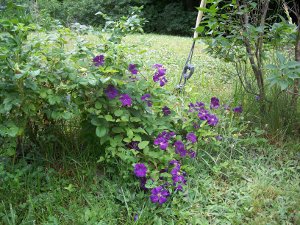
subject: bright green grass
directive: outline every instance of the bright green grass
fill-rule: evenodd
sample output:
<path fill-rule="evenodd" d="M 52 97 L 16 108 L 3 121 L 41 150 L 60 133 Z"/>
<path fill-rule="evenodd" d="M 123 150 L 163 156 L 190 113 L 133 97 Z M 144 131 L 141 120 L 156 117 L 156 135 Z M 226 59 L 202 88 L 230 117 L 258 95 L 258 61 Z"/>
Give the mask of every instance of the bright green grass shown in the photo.
<path fill-rule="evenodd" d="M 64 145 L 64 151 L 54 151 L 47 146 L 15 164 L 5 160 L 0 159 L 0 224 L 122 224 L 168 224 L 244 224 L 300 224 L 300 177 L 299 154 L 300 144 L 295 141 L 275 147 L 263 142 L 258 142 L 256 137 L 248 137 L 243 145 L 234 146 L 230 144 L 226 149 L 231 148 L 244 153 L 227 159 L 220 159 L 218 163 L 206 163 L 201 155 L 193 162 L 196 168 L 195 175 L 189 178 L 188 188 L 182 199 L 176 197 L 163 207 L 155 207 L 148 199 L 148 194 L 137 190 L 137 184 L 129 184 L 116 174 L 112 174 L 105 165 L 97 164 L 97 153 L 91 149 L 80 149 L 80 143 L 61 141 Z M 152 35 L 131 35 L 125 38 L 125 43 L 129 46 L 135 46 L 136 51 L 143 53 L 128 55 L 128 60 L 146 67 L 158 63 L 164 64 L 167 69 L 169 82 L 167 88 L 172 89 L 177 83 L 191 44 L 192 39 L 179 37 Z M 197 43 L 193 62 L 198 67 L 186 89 L 186 96 L 192 100 L 207 100 L 213 95 L 226 100 L 230 98 L 232 84 L 223 82 L 227 73 L 234 72 L 230 66 L 209 56 L 203 52 L 204 45 Z M 133 218 L 137 213 L 139 217 L 138 221 L 134 223 Z M 96 42 L 95 38 L 90 40 Z"/>
<path fill-rule="evenodd" d="M 139 55 L 133 54 L 127 57 L 129 61 L 137 62 L 145 66 L 149 67 L 156 63 L 163 64 L 167 69 L 167 77 L 169 81 L 167 88 L 172 91 L 178 84 L 182 70 L 187 59 L 192 43 L 192 38 L 181 37 L 150 34 L 145 35 L 130 35 L 124 38 L 124 42 L 128 45 L 140 50 Z M 185 94 L 187 98 L 191 98 L 193 100 L 201 100 L 200 98 L 207 100 L 211 98 L 211 96 L 221 96 L 225 99 L 229 98 L 232 91 L 232 85 L 233 81 L 229 82 L 225 75 L 231 74 L 234 72 L 233 68 L 230 64 L 226 64 L 217 59 L 211 57 L 205 53 L 205 46 L 201 41 L 197 41 L 194 52 L 192 64 L 196 67 L 195 72 L 190 80 L 189 80 L 185 89 Z"/>

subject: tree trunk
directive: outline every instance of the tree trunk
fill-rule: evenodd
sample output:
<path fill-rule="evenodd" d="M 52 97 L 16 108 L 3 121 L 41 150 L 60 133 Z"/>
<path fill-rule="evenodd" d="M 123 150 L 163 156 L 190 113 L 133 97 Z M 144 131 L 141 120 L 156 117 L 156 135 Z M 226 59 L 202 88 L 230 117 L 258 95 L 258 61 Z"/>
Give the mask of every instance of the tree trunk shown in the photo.
<path fill-rule="evenodd" d="M 293 94 L 291 103 L 293 108 L 296 110 L 297 110 L 297 104 L 299 93 L 299 78 L 297 79 L 295 79 L 294 82 Z M 300 19 L 298 19 L 297 38 L 296 37 L 295 52 L 295 61 L 299 62 L 300 64 Z"/>

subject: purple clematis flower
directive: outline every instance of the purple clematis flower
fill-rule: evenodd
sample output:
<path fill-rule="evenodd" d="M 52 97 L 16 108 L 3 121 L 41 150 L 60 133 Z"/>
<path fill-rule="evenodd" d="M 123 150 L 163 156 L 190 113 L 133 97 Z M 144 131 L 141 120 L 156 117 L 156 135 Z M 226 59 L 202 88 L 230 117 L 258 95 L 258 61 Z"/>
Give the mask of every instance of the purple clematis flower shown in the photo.
<path fill-rule="evenodd" d="M 149 94 L 144 94 L 141 98 L 142 101 L 146 101 L 147 99 L 151 97 L 151 95 Z"/>
<path fill-rule="evenodd" d="M 93 58 L 94 65 L 98 67 L 103 65 L 104 63 L 104 55 L 100 54 L 102 55 L 98 55 Z"/>
<path fill-rule="evenodd" d="M 193 143 L 196 143 L 197 142 L 197 138 L 195 134 L 193 132 L 189 132 L 191 133 L 188 133 L 186 137 L 187 139 L 188 140 Z"/>
<path fill-rule="evenodd" d="M 182 185 L 178 184 L 180 185 L 178 185 L 175 187 L 175 191 L 183 191 L 183 189 Z"/>
<path fill-rule="evenodd" d="M 113 99 L 117 97 L 118 95 L 118 91 L 113 85 L 109 85 L 105 90 L 105 92 L 106 96 L 110 99 Z"/>
<path fill-rule="evenodd" d="M 160 82 L 160 86 L 162 87 L 163 86 L 167 83 L 167 79 L 165 78 L 166 70 L 161 64 L 155 64 L 153 67 L 157 69 L 157 70 L 153 77 L 153 81 L 156 82 Z"/>
<path fill-rule="evenodd" d="M 242 113 L 243 111 L 242 106 L 238 106 L 234 108 L 233 111 L 235 113 Z"/>
<path fill-rule="evenodd" d="M 219 100 L 218 98 L 214 97 L 212 97 L 211 100 L 210 107 L 211 109 L 215 109 L 219 108 L 220 105 Z"/>
<path fill-rule="evenodd" d="M 223 139 L 221 135 L 218 135 L 214 138 L 218 141 L 222 141 L 222 139 Z"/>
<path fill-rule="evenodd" d="M 134 168 L 134 172 L 137 177 L 145 177 L 147 172 L 147 167 L 142 163 L 138 164 L 135 164 Z"/>
<path fill-rule="evenodd" d="M 182 157 L 186 156 L 187 152 L 185 149 L 185 147 L 183 143 L 181 142 L 183 141 L 178 141 L 180 140 L 176 141 L 174 144 L 175 148 L 175 153 L 180 155 Z"/>
<path fill-rule="evenodd" d="M 193 151 L 189 151 L 188 154 L 190 157 L 191 158 L 195 158 L 196 156 L 196 152 L 192 150 Z"/>
<path fill-rule="evenodd" d="M 170 193 L 169 194 L 168 190 L 165 189 L 161 186 L 157 186 L 159 187 L 156 187 L 151 190 L 151 194 L 150 199 L 152 203 L 157 203 L 162 204 L 166 202 L 168 197 L 169 197 Z"/>
<path fill-rule="evenodd" d="M 176 160 L 172 160 L 168 163 L 171 165 L 174 165 L 175 167 L 180 166 L 180 162 L 179 162 Z"/>
<path fill-rule="evenodd" d="M 127 94 L 122 94 L 119 99 L 121 101 L 122 105 L 122 106 L 126 106 L 130 107 L 132 105 L 132 101 L 131 97 Z"/>
<path fill-rule="evenodd" d="M 218 119 L 214 114 L 210 114 L 207 119 L 207 121 L 208 125 L 212 126 L 216 126 L 218 123 Z"/>
<path fill-rule="evenodd" d="M 138 71 L 135 64 L 129 64 L 128 69 L 131 73 L 131 74 L 135 75 L 139 72 Z"/>
<path fill-rule="evenodd" d="M 160 149 L 162 150 L 166 150 L 169 144 L 167 139 L 163 137 L 157 137 L 154 141 L 154 145 L 159 145 Z"/>
<path fill-rule="evenodd" d="M 170 108 L 169 108 L 166 106 L 165 105 L 162 109 L 164 116 L 169 116 L 167 115 L 171 114 L 171 112 Z"/>
<path fill-rule="evenodd" d="M 203 109 L 199 111 L 198 116 L 200 120 L 207 120 L 209 116 L 209 114 L 207 110 Z"/>
<path fill-rule="evenodd" d="M 183 173 L 180 172 L 180 167 L 176 167 L 172 169 L 171 173 L 173 182 L 176 183 L 185 183 L 186 181 L 184 176 Z"/>
<path fill-rule="evenodd" d="M 141 99 L 141 100 L 146 102 L 148 107 L 151 107 L 152 106 L 152 102 L 148 99 L 152 96 L 150 94 L 146 94 L 142 96 Z"/>

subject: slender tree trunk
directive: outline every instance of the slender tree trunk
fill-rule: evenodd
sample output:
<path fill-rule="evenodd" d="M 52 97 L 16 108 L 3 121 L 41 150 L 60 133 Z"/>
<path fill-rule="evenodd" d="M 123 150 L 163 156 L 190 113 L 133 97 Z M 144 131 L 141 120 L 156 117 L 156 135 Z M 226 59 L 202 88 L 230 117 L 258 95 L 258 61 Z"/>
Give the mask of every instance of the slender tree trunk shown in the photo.
<path fill-rule="evenodd" d="M 260 109 L 261 113 L 265 113 L 265 89 L 264 84 L 262 56 L 261 52 L 263 51 L 263 46 L 264 32 L 262 32 L 259 36 L 256 43 L 253 45 L 247 36 L 243 36 L 243 41 L 246 48 L 246 49 L 251 66 L 253 72 L 256 79 L 257 85 L 259 91 L 260 103 Z M 260 12 L 261 14 L 260 21 L 259 19 L 259 24 L 254 24 L 258 26 L 264 27 L 266 18 L 267 12 L 269 8 L 269 4 L 270 0 L 260 2 L 262 3 L 262 7 Z M 249 17 L 248 13 L 244 13 L 241 19 L 241 21 L 244 26 L 245 31 L 247 31 L 247 28 L 249 24 Z M 237 4 L 239 8 L 243 5 L 247 5 L 246 1 L 242 1 L 242 5 L 241 5 L 239 1 L 237 0 Z"/>
<path fill-rule="evenodd" d="M 297 110 L 297 104 L 299 93 L 299 78 L 297 79 L 295 79 L 294 82 L 293 94 L 291 103 L 293 108 L 296 110 Z M 295 47 L 295 61 L 299 62 L 300 64 L 300 18 L 298 18 L 298 22 L 297 35 Z"/>

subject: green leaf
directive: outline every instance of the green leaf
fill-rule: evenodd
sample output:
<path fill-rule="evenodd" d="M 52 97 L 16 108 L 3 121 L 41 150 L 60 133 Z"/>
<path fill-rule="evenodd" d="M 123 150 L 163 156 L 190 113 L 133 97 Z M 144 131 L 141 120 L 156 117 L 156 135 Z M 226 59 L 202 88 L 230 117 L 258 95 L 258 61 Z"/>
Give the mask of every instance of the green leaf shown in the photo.
<path fill-rule="evenodd" d="M 132 140 L 135 141 L 137 141 L 141 142 L 142 139 L 141 136 L 137 135 L 136 134 Z"/>
<path fill-rule="evenodd" d="M 95 108 L 97 109 L 101 109 L 102 107 L 102 105 L 98 100 L 95 104 Z"/>
<path fill-rule="evenodd" d="M 112 128 L 112 131 L 115 133 L 123 133 L 124 132 L 123 128 L 119 127 L 116 127 Z"/>
<path fill-rule="evenodd" d="M 99 125 L 96 129 L 96 135 L 101 138 L 102 137 L 104 137 L 105 136 L 107 131 L 106 127 L 101 126 L 100 128 Z"/>
<path fill-rule="evenodd" d="M 131 129 L 127 129 L 127 136 L 130 138 L 132 138 L 134 134 L 132 130 Z"/>
<path fill-rule="evenodd" d="M 281 90 L 286 90 L 288 87 L 288 81 L 284 80 L 280 80 L 279 83 L 279 87 L 280 85 Z"/>
<path fill-rule="evenodd" d="M 107 121 L 111 121 L 111 122 L 115 121 L 111 115 L 105 115 L 105 117 L 104 117 Z"/>
<path fill-rule="evenodd" d="M 140 149 L 144 149 L 145 147 L 149 145 L 149 141 L 143 141 L 139 143 L 138 146 Z"/>
<path fill-rule="evenodd" d="M 119 110 L 121 109 L 117 110 L 114 112 L 115 116 L 121 117 L 120 116 L 123 114 L 123 110 Z"/>
<path fill-rule="evenodd" d="M 17 126 L 13 126 L 11 127 L 7 130 L 7 132 L 8 136 L 12 137 L 16 137 L 19 132 L 19 128 Z"/>

